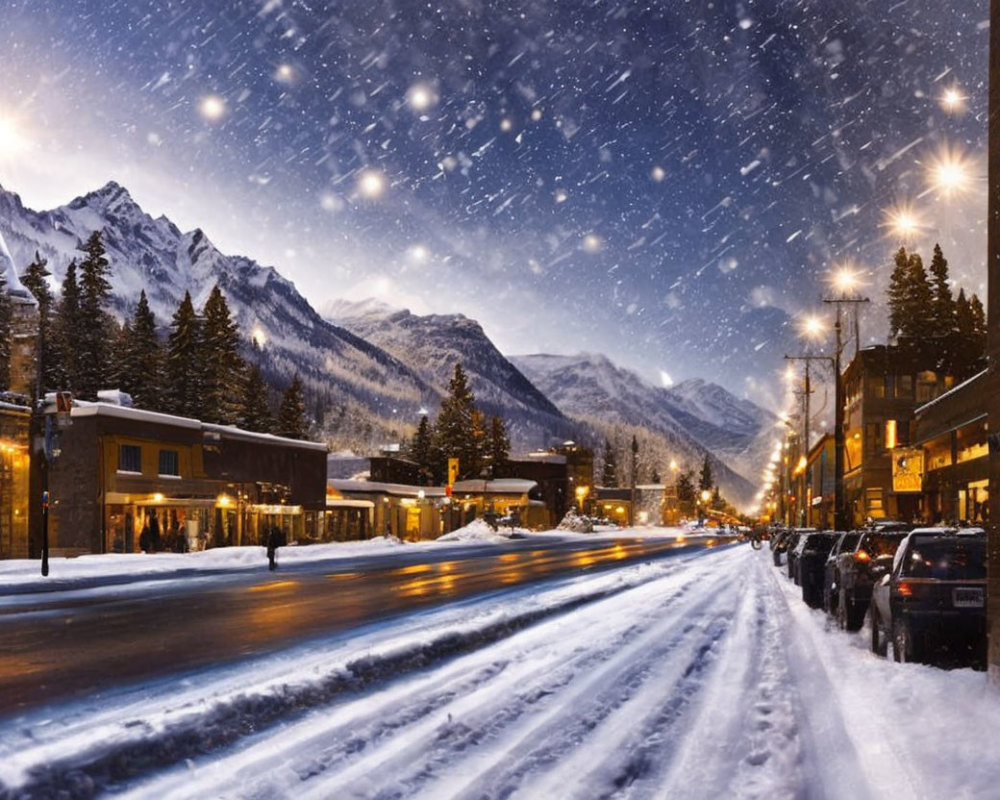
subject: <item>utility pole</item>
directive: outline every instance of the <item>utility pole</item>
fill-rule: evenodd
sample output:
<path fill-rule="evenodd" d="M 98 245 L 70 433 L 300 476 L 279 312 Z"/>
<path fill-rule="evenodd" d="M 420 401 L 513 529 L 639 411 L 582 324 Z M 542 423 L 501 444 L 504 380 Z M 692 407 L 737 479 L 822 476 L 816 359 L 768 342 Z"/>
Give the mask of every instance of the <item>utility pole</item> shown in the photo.
<path fill-rule="evenodd" d="M 841 371 L 842 333 L 842 306 L 846 304 L 854 305 L 855 338 L 856 342 L 855 359 L 859 351 L 859 335 L 858 330 L 859 304 L 869 302 L 868 298 L 842 296 L 838 298 L 824 298 L 823 302 L 836 305 L 834 370 L 835 376 L 834 451 L 834 530 L 845 531 L 851 527 L 847 512 L 845 501 L 844 472 L 845 425 L 845 393 Z"/>
<path fill-rule="evenodd" d="M 785 360 L 805 361 L 803 397 L 804 416 L 803 425 L 803 437 L 801 445 L 802 452 L 800 458 L 803 468 L 798 480 L 797 497 L 798 495 L 800 522 L 805 523 L 807 511 L 805 505 L 806 469 L 810 447 L 810 396 L 812 392 L 810 377 L 810 368 L 811 362 L 816 360 L 831 361 L 831 357 L 816 355 L 802 355 L 794 356 L 784 355 Z M 796 471 L 799 465 L 795 467 Z"/>
<path fill-rule="evenodd" d="M 989 442 L 989 505 L 987 573 L 988 577 L 987 596 L 988 672 L 994 683 L 1000 683 L 1000 435 L 1000 338 L 1000 229 L 1000 0 L 990 0 L 989 54 L 988 62 L 988 137 L 987 282 L 987 343 L 988 365 L 986 407 L 990 427 Z"/>

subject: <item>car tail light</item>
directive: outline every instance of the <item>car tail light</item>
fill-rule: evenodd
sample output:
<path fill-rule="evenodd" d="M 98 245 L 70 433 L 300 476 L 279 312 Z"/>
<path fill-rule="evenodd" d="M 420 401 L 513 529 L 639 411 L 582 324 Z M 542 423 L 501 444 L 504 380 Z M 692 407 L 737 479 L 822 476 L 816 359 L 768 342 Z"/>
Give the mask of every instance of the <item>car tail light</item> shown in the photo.
<path fill-rule="evenodd" d="M 912 586 L 908 582 L 904 581 L 900 581 L 897 585 L 897 591 L 900 596 L 908 597 L 912 595 Z"/>
<path fill-rule="evenodd" d="M 870 556 L 868 552 L 863 550 L 857 552 L 854 556 L 855 560 L 861 562 L 866 562 L 870 561 Z"/>

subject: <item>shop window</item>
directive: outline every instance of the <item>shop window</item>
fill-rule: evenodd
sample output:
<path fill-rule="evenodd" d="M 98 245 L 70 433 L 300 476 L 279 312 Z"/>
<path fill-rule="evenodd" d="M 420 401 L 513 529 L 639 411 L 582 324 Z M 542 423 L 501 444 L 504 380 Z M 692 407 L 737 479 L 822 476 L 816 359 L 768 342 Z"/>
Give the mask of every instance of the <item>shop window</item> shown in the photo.
<path fill-rule="evenodd" d="M 174 450 L 159 450 L 159 475 L 172 476 L 179 476 L 179 463 L 178 452 Z"/>
<path fill-rule="evenodd" d="M 119 446 L 119 459 L 118 470 L 124 472 L 141 473 L 141 447 L 137 445 L 128 445 L 124 444 Z"/>

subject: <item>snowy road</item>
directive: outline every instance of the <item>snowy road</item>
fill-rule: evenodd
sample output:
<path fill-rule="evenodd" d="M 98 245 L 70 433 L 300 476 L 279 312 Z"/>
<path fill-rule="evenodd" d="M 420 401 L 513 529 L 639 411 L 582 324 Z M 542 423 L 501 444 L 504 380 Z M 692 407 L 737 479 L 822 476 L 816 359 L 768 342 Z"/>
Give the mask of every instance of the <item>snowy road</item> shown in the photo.
<path fill-rule="evenodd" d="M 446 607 L 263 660 L 250 670 L 219 670 L 189 677 L 183 685 L 157 684 L 52 714 L 18 720 L 16 733 L 0 739 L 0 784 L 45 792 L 59 786 L 85 790 L 102 785 L 129 797 L 338 798 L 410 797 L 641 798 L 787 797 L 874 798 L 994 797 L 1000 774 L 992 731 L 1000 715 L 1000 696 L 981 673 L 886 663 L 864 650 L 864 634 L 848 635 L 828 627 L 822 613 L 806 608 L 766 553 L 736 546 L 512 592 Z"/>

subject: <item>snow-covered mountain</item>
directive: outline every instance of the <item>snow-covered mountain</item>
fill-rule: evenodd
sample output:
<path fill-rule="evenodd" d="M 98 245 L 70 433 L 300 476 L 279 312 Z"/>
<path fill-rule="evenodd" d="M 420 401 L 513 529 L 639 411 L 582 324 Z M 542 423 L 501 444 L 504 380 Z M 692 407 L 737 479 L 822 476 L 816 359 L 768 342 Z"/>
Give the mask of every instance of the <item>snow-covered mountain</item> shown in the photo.
<path fill-rule="evenodd" d="M 602 355 L 582 354 L 575 356 L 533 355 L 512 357 L 511 361 L 568 416 L 585 423 L 603 436 L 608 436 L 615 426 L 646 429 L 660 436 L 664 456 L 694 470 L 700 467 L 705 451 L 710 454 L 715 474 L 724 495 L 739 505 L 749 503 L 756 488 L 756 480 L 766 460 L 762 442 L 769 442 L 775 421 L 769 413 L 747 401 L 737 399 L 720 387 L 701 381 L 691 381 L 669 389 L 651 385 L 634 372 L 618 367 Z"/>
<path fill-rule="evenodd" d="M 333 438 L 350 438 L 364 430 L 374 444 L 416 420 L 419 408 L 437 400 L 437 392 L 404 364 L 381 349 L 323 319 L 279 272 L 242 256 L 228 256 L 218 251 L 200 229 L 184 233 L 164 217 L 154 219 L 143 211 L 120 184 L 112 182 L 57 209 L 40 212 L 25 208 L 17 195 L 0 188 L 0 230 L 20 273 L 38 251 L 46 260 L 58 286 L 71 259 L 80 257 L 76 246 L 94 230 L 102 230 L 112 274 L 114 310 L 120 317 L 131 313 L 143 288 L 160 325 L 167 325 L 186 291 L 190 292 L 196 308 L 201 308 L 215 283 L 222 289 L 242 333 L 260 343 L 264 371 L 286 381 L 296 372 L 311 391 L 326 400 L 325 430 Z"/>
<path fill-rule="evenodd" d="M 779 421 L 775 415 L 750 401 L 736 397 L 719 385 L 699 379 L 691 379 L 663 390 L 669 399 L 671 416 L 687 430 L 694 438 L 736 471 L 753 482 L 758 479 L 773 450 L 775 439 L 781 436 L 777 428 Z"/>
<path fill-rule="evenodd" d="M 749 500 L 760 463 L 753 450 L 762 432 L 772 423 L 767 413 L 713 385 L 695 380 L 669 390 L 649 385 L 636 374 L 617 368 L 603 356 L 561 357 L 553 356 L 503 357 L 476 322 L 461 315 L 420 316 L 370 301 L 333 303 L 321 315 L 273 268 L 261 266 L 249 258 L 222 254 L 200 229 L 183 233 L 166 217 L 153 218 L 141 209 L 121 185 L 110 183 L 59 208 L 40 212 L 25 208 L 17 195 L 0 187 L 0 233 L 20 274 L 37 252 L 47 260 L 57 287 L 70 261 L 81 256 L 76 246 L 94 230 L 102 230 L 112 274 L 114 312 L 121 318 L 131 313 L 143 288 L 161 325 L 166 326 L 187 290 L 198 309 L 218 283 L 244 336 L 259 343 L 263 370 L 281 382 L 298 373 L 311 393 L 326 436 L 334 444 L 370 450 L 412 428 L 423 408 L 434 414 L 457 361 L 466 368 L 478 403 L 489 413 L 502 414 L 510 423 L 515 449 L 546 446 L 555 438 L 580 438 L 581 424 L 599 441 L 617 424 L 650 431 L 661 442 L 663 454 L 689 465 L 700 465 L 705 450 L 717 457 L 716 472 L 726 495 L 740 503 Z"/>
<path fill-rule="evenodd" d="M 370 300 L 355 302 L 338 300 L 321 309 L 327 318 L 394 356 L 443 393 L 452 377 L 455 364 L 461 363 L 467 374 L 478 405 L 488 414 L 498 414 L 507 419 L 515 449 L 548 446 L 553 437 L 565 438 L 574 436 L 574 426 L 546 396 L 541 392 L 500 352 L 486 335 L 479 323 L 460 314 L 420 316 Z"/>

